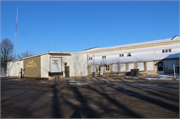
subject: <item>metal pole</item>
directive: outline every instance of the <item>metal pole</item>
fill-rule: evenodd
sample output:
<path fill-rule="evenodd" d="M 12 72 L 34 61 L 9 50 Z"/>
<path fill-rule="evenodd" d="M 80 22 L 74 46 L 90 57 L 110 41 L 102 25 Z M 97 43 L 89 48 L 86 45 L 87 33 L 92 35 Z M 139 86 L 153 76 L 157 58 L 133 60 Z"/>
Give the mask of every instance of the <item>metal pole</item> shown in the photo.
<path fill-rule="evenodd" d="M 17 6 L 17 11 L 16 22 L 15 35 L 15 60 L 16 58 L 16 43 L 17 31 L 17 27 L 18 15 L 18 8 Z"/>
<path fill-rule="evenodd" d="M 175 66 L 176 65 L 173 65 L 174 71 L 174 77 L 176 78 Z"/>

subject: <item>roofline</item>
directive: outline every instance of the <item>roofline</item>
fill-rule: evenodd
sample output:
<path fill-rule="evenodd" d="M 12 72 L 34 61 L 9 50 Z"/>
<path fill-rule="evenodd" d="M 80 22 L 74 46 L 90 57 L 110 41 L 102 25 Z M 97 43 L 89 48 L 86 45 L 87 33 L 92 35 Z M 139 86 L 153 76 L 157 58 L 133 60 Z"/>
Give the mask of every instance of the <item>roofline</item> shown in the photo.
<path fill-rule="evenodd" d="M 168 42 L 174 41 L 172 39 L 180 40 L 180 37 L 177 37 L 177 35 L 172 38 L 163 39 L 150 41 L 136 43 L 128 44 L 121 45 L 115 46 L 105 47 L 97 49 L 91 49 L 91 51 L 85 51 L 88 52 L 99 51 L 109 49 L 119 48 L 133 46 L 141 45 L 151 43 L 149 44 L 164 42 L 170 41 Z"/>
<path fill-rule="evenodd" d="M 85 51 L 95 49 L 100 47 L 98 46 L 96 47 L 90 48 L 83 50 Z"/>
<path fill-rule="evenodd" d="M 60 54 L 58 55 L 66 54 L 70 54 L 70 52 L 48 52 L 40 54 L 27 57 L 23 58 L 22 59 L 22 60 L 30 58 L 39 56 L 47 54 Z"/>

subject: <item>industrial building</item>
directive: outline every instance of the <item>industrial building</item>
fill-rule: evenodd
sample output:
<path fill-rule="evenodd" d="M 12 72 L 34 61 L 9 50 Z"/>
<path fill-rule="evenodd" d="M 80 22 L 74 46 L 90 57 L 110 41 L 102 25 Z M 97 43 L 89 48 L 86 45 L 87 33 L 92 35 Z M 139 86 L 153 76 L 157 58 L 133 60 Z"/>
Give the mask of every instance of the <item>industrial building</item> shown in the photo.
<path fill-rule="evenodd" d="M 180 36 L 179 38 L 177 35 L 172 38 L 151 41 L 138 43 L 123 45 L 118 46 L 101 48 L 97 47 L 96 48 L 90 49 L 83 51 L 84 53 L 88 53 L 88 66 L 89 70 L 88 74 L 91 75 L 94 73 L 95 76 L 103 75 L 104 76 L 126 75 L 130 73 L 131 69 L 139 69 L 139 74 L 170 74 L 175 72 L 179 73 L 179 67 L 180 45 Z"/>
<path fill-rule="evenodd" d="M 20 76 L 21 68 L 23 69 L 23 73 L 24 77 L 31 78 L 49 78 L 56 75 L 60 77 L 65 77 L 88 76 L 119 76 L 126 75 L 133 69 L 139 69 L 139 75 L 146 74 L 170 74 L 174 72 L 174 71 L 178 72 L 180 51 L 180 37 L 175 36 L 172 38 L 164 39 L 132 44 L 122 45 L 110 47 L 101 48 L 97 47 L 78 52 L 73 53 L 69 52 L 49 52 L 29 57 L 16 61 L 11 61 L 7 63 L 7 76 Z"/>
<path fill-rule="evenodd" d="M 28 57 L 21 60 L 15 61 L 11 61 L 7 63 L 7 76 L 11 76 L 20 77 L 21 75 L 21 67 L 23 70 L 23 76 L 26 78 L 49 78 L 55 76 L 55 75 L 59 77 L 69 77 L 82 76 L 86 76 L 88 75 L 87 66 L 88 66 L 87 61 L 87 53 L 79 53 L 61 52 L 49 52 L 45 53 Z"/>

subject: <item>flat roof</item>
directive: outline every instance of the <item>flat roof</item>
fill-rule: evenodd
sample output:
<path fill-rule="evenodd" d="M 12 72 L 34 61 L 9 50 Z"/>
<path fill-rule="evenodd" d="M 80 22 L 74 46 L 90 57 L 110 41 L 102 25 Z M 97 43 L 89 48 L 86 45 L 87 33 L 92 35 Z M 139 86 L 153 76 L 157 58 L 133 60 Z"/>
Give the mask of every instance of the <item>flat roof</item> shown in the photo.
<path fill-rule="evenodd" d="M 69 52 L 48 52 L 40 54 L 27 57 L 21 59 L 26 59 L 39 56 L 47 54 L 54 55 L 67 55 L 71 53 Z"/>
<path fill-rule="evenodd" d="M 88 52 L 99 51 L 109 49 L 119 48 L 133 46 L 141 45 L 150 44 L 158 43 L 170 41 L 175 41 L 173 40 L 171 39 L 173 38 L 169 38 L 165 39 L 157 40 L 142 42 L 129 44 L 114 46 L 107 47 L 92 49 L 87 50 L 89 51 L 85 51 L 83 52 Z M 176 37 L 176 39 L 174 40 L 180 40 L 180 37 Z"/>

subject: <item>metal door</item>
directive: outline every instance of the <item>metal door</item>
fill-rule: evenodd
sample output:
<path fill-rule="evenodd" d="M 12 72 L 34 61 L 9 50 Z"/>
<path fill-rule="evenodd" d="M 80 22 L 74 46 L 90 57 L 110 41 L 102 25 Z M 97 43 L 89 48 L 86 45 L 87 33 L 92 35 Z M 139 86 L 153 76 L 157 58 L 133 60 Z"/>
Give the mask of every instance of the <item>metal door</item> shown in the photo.
<path fill-rule="evenodd" d="M 163 61 L 159 61 L 161 62 L 158 62 L 157 66 L 158 70 L 157 68 L 158 74 L 164 74 L 164 66 Z"/>
<path fill-rule="evenodd" d="M 69 77 L 69 66 L 65 66 L 65 77 Z"/>

